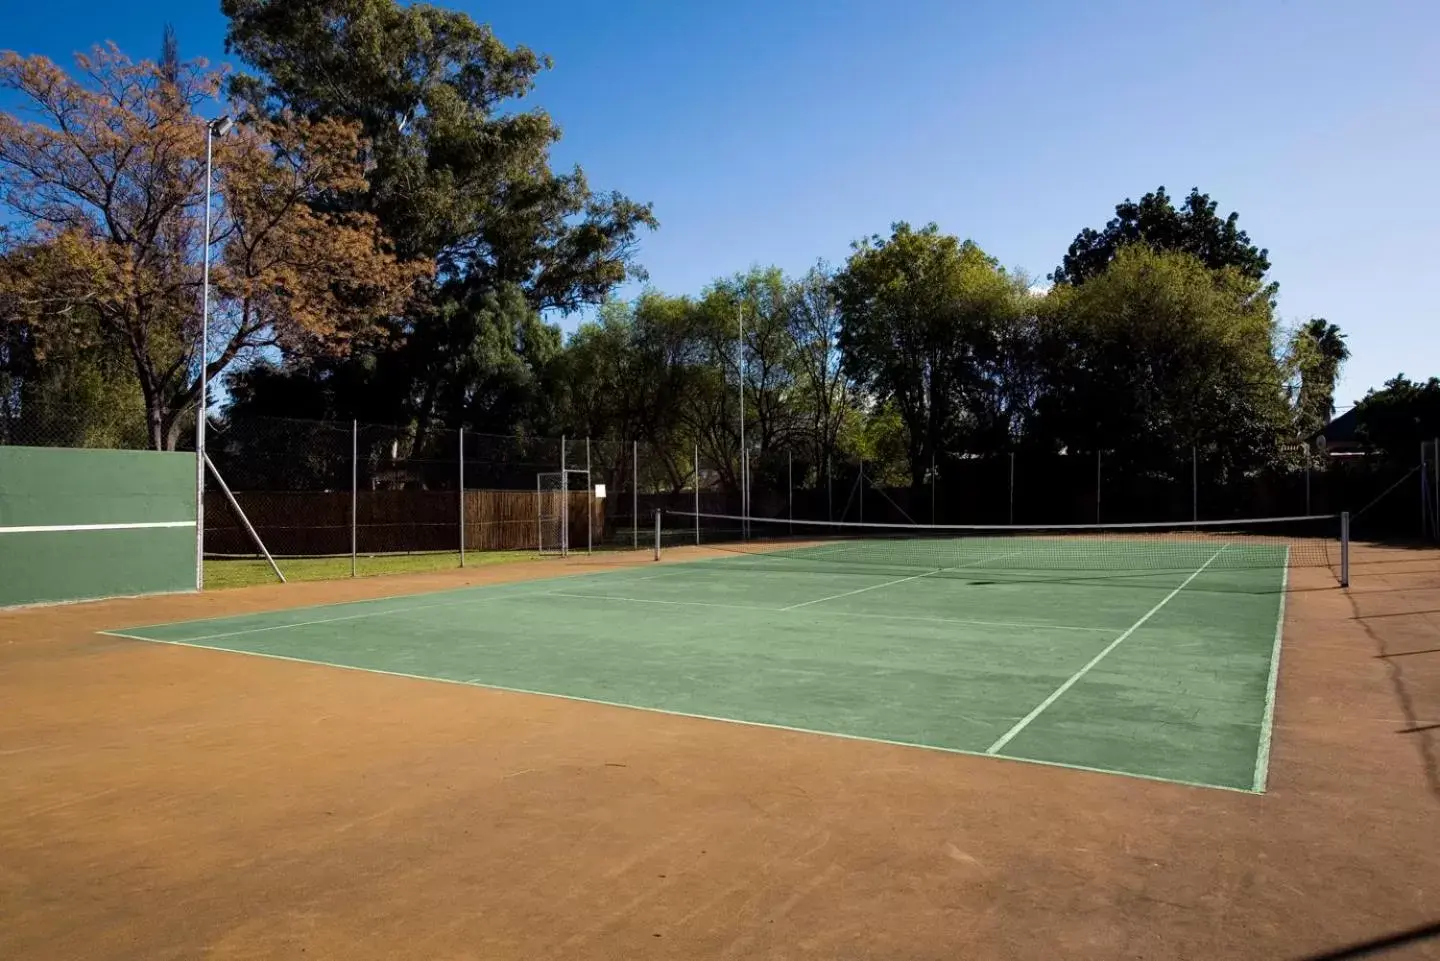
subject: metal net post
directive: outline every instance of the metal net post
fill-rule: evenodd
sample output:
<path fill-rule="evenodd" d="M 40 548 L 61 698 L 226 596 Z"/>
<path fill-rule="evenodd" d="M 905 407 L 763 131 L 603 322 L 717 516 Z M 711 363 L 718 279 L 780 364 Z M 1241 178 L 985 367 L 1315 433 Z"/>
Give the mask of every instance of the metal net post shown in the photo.
<path fill-rule="evenodd" d="M 1340 517 L 1341 525 L 1341 533 L 1340 582 L 1341 587 L 1349 587 L 1350 559 L 1350 512 L 1343 512 Z"/>

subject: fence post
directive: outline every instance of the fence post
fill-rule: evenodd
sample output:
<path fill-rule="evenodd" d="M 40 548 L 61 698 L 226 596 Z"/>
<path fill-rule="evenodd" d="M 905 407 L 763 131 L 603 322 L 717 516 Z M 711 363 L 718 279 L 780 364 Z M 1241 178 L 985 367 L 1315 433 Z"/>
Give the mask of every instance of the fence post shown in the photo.
<path fill-rule="evenodd" d="M 1097 449 L 1096 484 L 1096 523 L 1101 524 L 1102 478 L 1102 455 L 1101 451 Z"/>
<path fill-rule="evenodd" d="M 566 469 L 566 436 L 562 434 L 560 449 L 561 499 L 561 510 L 560 553 L 562 557 L 568 557 L 569 533 L 569 499 L 568 476 Z"/>
<path fill-rule="evenodd" d="M 936 524 L 936 489 L 937 485 L 936 458 L 932 451 L 932 460 L 930 476 L 931 496 L 931 503 L 930 522 L 932 526 Z"/>
<path fill-rule="evenodd" d="M 1311 474 L 1311 454 L 1307 446 L 1305 460 L 1305 514 L 1308 516 L 1312 515 Z"/>
<path fill-rule="evenodd" d="M 1192 521 L 1198 521 L 1198 454 L 1196 445 L 1192 445 Z"/>
<path fill-rule="evenodd" d="M 586 437 L 586 470 L 587 492 L 587 555 L 593 553 L 594 487 L 592 474 L 591 451 L 590 437 Z"/>
<path fill-rule="evenodd" d="M 352 492 L 351 515 L 351 578 L 358 577 L 358 420 L 352 420 Z"/>
<path fill-rule="evenodd" d="M 825 460 L 825 468 L 827 503 L 827 521 L 833 522 L 833 495 L 832 472 L 832 462 L 830 454 L 827 452 Z"/>
<path fill-rule="evenodd" d="M 638 461 L 638 441 L 632 441 L 632 549 L 638 550 L 638 525 L 639 521 L 638 506 L 638 488 L 639 484 Z"/>
<path fill-rule="evenodd" d="M 459 470 L 458 476 L 459 492 L 459 563 L 460 568 L 465 568 L 465 525 L 466 521 L 465 504 L 464 449 L 464 431 L 463 426 L 459 430 L 458 438 Z"/>
<path fill-rule="evenodd" d="M 1434 510 L 1432 517 L 1434 521 L 1436 539 L 1440 539 L 1440 436 L 1432 440 L 1431 446 L 1433 461 L 1433 468 L 1430 478 L 1430 485 L 1434 502 Z"/>
<path fill-rule="evenodd" d="M 859 465 L 858 482 L 857 487 L 859 498 L 858 520 L 864 524 L 864 510 L 865 488 L 864 465 L 863 458 L 860 458 Z"/>
<path fill-rule="evenodd" d="M 1015 454 L 1012 450 L 1009 455 L 1009 522 L 1012 526 L 1015 522 L 1014 502 L 1015 496 Z"/>
<path fill-rule="evenodd" d="M 701 479 L 700 470 L 699 447 L 696 443 L 694 453 L 694 525 L 695 543 L 698 547 L 701 543 L 700 526 L 700 489 Z"/>
<path fill-rule="evenodd" d="M 793 534 L 793 495 L 794 491 L 793 478 L 793 451 L 787 451 L 787 515 L 789 522 L 789 533 Z"/>
<path fill-rule="evenodd" d="M 654 560 L 659 561 L 661 557 L 661 530 L 662 532 L 661 512 L 661 508 L 656 508 L 654 512 Z M 636 526 L 638 527 L 638 517 Z"/>

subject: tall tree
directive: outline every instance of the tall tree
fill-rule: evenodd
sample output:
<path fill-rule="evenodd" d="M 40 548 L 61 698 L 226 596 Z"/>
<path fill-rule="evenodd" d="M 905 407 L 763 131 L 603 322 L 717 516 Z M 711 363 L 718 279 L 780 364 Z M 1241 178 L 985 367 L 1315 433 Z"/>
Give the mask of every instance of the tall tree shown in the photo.
<path fill-rule="evenodd" d="M 1373 448 L 1384 451 L 1398 461 L 1413 464 L 1418 456 L 1421 442 L 1440 438 L 1440 378 L 1432 377 L 1425 381 L 1413 381 L 1401 374 L 1386 382 L 1381 390 L 1371 390 L 1357 405 L 1355 411 L 1357 436 Z"/>
<path fill-rule="evenodd" d="M 1041 403 L 1041 427 L 1056 445 L 1075 450 L 1112 452 L 1122 462 L 1142 465 L 1173 458 L 1194 444 L 1210 449 L 1213 460 L 1247 469 L 1268 462 L 1289 432 L 1282 376 L 1274 351 L 1276 329 L 1268 299 L 1259 282 L 1235 269 L 1211 270 L 1190 254 L 1157 251 L 1143 244 L 1123 248 L 1105 271 L 1081 287 L 1058 286 L 1050 295 L 1045 361 L 1048 382 Z"/>
<path fill-rule="evenodd" d="M 1238 213 L 1232 212 L 1223 220 L 1216 214 L 1217 203 L 1194 187 L 1180 209 L 1176 208 L 1162 185 L 1155 191 L 1145 194 L 1138 203 L 1127 199 L 1116 207 L 1116 215 L 1101 232 L 1086 227 L 1073 241 L 1062 263 L 1050 277 L 1057 284 L 1080 285 L 1100 275 L 1124 247 L 1142 242 L 1154 249 L 1189 253 L 1210 269 L 1233 268 L 1247 278 L 1260 282 L 1269 269 L 1268 251 L 1254 246 L 1246 233 L 1238 228 Z M 1268 288 L 1268 295 L 1273 298 L 1275 290 Z"/>
<path fill-rule="evenodd" d="M 1339 374 L 1350 353 L 1345 337 L 1338 326 L 1322 318 L 1314 318 L 1294 331 L 1288 344 L 1287 358 L 1299 380 L 1299 388 L 1295 401 L 1296 423 L 1299 436 L 1310 437 L 1325 426 L 1335 413 L 1334 393 Z"/>
<path fill-rule="evenodd" d="M 821 262 L 803 277 L 790 283 L 789 299 L 789 327 L 794 346 L 792 361 L 794 368 L 794 403 L 810 461 L 818 482 L 823 473 L 830 470 L 839 448 L 844 427 L 858 412 L 858 398 L 854 383 L 842 364 L 840 341 L 843 320 L 835 290 L 833 272 Z"/>
<path fill-rule="evenodd" d="M 74 79 L 45 58 L 0 54 L 0 88 L 16 93 L 35 119 L 0 112 L 0 202 L 24 222 L 0 251 L 0 300 L 5 306 L 4 322 L 29 326 L 41 351 L 60 339 L 77 349 L 100 343 L 120 345 L 127 353 L 144 402 L 149 443 L 160 449 L 175 447 L 183 419 L 195 406 L 199 390 L 198 356 L 206 122 L 195 110 L 217 92 L 221 76 L 197 62 L 170 66 L 131 61 L 112 46 L 76 59 L 84 81 Z M 344 351 L 351 338 L 400 305 L 426 264 L 399 267 L 371 215 L 317 210 L 317 199 L 363 185 L 357 160 L 362 145 L 353 126 L 297 119 L 285 123 L 255 122 L 217 144 L 218 217 L 214 238 L 218 248 L 207 372 L 212 379 L 245 354 L 276 346 L 295 351 Z"/>
<path fill-rule="evenodd" d="M 989 379 L 1001 337 L 996 333 L 1016 315 L 1018 283 L 975 243 L 941 234 L 934 223 L 919 230 L 897 222 L 889 238 L 875 237 L 859 242 L 834 286 L 843 318 L 840 341 L 845 367 L 878 401 L 893 402 L 908 431 L 912 485 L 920 486 L 945 441 L 983 430 L 983 411 L 974 401 L 990 393 Z"/>
<path fill-rule="evenodd" d="M 257 72 L 234 78 L 231 89 L 261 115 L 289 112 L 312 119 L 338 119 L 359 124 L 369 143 L 365 185 L 324 202 L 373 213 L 395 241 L 400 257 L 435 258 L 441 282 L 429 299 L 392 326 L 389 344 L 376 343 L 374 352 L 397 354 L 364 367 L 378 372 L 408 365 L 412 380 L 424 382 L 438 372 L 460 369 L 465 346 L 453 337 L 422 330 L 507 289 L 519 289 L 533 310 L 569 312 L 602 301 L 619 283 L 645 277 L 635 258 L 641 232 L 657 225 L 650 207 L 615 193 L 594 192 L 581 169 L 555 173 L 548 154 L 561 132 L 542 109 L 524 109 L 523 100 L 550 61 L 522 46 L 510 47 L 465 14 L 422 3 L 403 5 L 392 0 L 222 0 L 222 10 L 230 19 L 226 48 Z M 439 411 L 405 409 L 393 416 L 443 417 Z M 505 430 L 515 425 L 485 420 L 480 429 Z"/>

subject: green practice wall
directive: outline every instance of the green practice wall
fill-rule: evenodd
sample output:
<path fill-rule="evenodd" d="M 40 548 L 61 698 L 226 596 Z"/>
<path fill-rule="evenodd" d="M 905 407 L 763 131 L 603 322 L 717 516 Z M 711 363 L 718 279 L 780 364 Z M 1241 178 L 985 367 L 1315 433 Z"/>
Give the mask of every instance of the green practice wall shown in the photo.
<path fill-rule="evenodd" d="M 27 604 L 194 589 L 196 561 L 195 527 L 195 456 L 189 453 L 12 447 L 0 447 L 0 607 Z M 13 531 L 19 527 L 151 523 L 188 522 L 187 526 L 93 531 Z"/>

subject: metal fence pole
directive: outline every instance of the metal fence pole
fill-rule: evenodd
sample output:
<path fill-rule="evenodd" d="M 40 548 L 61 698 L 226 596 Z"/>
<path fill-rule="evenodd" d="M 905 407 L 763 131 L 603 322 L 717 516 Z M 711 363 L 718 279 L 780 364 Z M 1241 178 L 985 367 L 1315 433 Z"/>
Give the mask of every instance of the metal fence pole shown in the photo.
<path fill-rule="evenodd" d="M 1015 498 L 1015 453 L 1011 451 L 1009 457 L 1010 462 L 1009 467 L 1009 522 L 1012 526 L 1015 522 L 1014 502 Z"/>
<path fill-rule="evenodd" d="M 701 480 L 700 470 L 699 447 L 695 444 L 694 461 L 695 474 L 694 487 L 694 511 L 695 515 L 694 522 L 695 543 L 698 547 L 701 543 L 700 524 L 700 488 Z"/>
<path fill-rule="evenodd" d="M 831 456 L 827 453 L 825 461 L 826 490 L 827 500 L 827 521 L 833 521 L 833 488 L 832 463 Z"/>
<path fill-rule="evenodd" d="M 569 501 L 568 474 L 566 470 L 566 436 L 562 434 L 560 450 L 561 496 L 560 553 L 562 557 L 568 556 L 569 534 Z"/>
<path fill-rule="evenodd" d="M 638 441 L 632 441 L 632 549 L 638 550 L 638 526 L 639 522 L 638 501 L 639 476 L 638 469 Z"/>
<path fill-rule="evenodd" d="M 358 577 L 358 420 L 352 420 L 352 488 L 351 521 L 351 578 Z"/>
<path fill-rule="evenodd" d="M 1102 474 L 1102 453 L 1097 448 L 1096 485 L 1096 524 L 1101 523 L 1101 518 L 1102 514 L 1101 510 Z"/>
<path fill-rule="evenodd" d="M 587 555 L 593 553 L 594 488 L 594 484 L 592 475 L 591 450 L 590 437 L 586 437 L 586 471 L 587 493 Z"/>
<path fill-rule="evenodd" d="M 459 467 L 458 479 L 459 489 L 459 564 L 460 568 L 465 568 L 465 525 L 466 521 L 465 502 L 464 453 L 464 428 L 460 427 L 458 437 Z"/>
<path fill-rule="evenodd" d="M 661 509 L 656 508 L 654 512 L 654 560 L 659 561 L 661 557 L 661 546 L 662 526 Z"/>
<path fill-rule="evenodd" d="M 1308 516 L 1312 514 L 1311 473 L 1311 455 L 1307 447 L 1306 453 L 1305 472 L 1305 514 Z"/>
<path fill-rule="evenodd" d="M 935 456 L 932 451 L 932 460 L 930 476 L 931 500 L 930 522 L 932 526 L 936 523 L 936 493 L 937 483 L 936 460 Z"/>
<path fill-rule="evenodd" d="M 1192 521 L 1198 521 L 1198 454 L 1196 446 L 1192 445 Z"/>
<path fill-rule="evenodd" d="M 1440 538 L 1440 437 L 1433 439 L 1431 444 L 1433 469 L 1431 473 L 1430 484 L 1432 495 L 1434 499 L 1434 510 L 1432 516 L 1434 522 L 1436 538 Z"/>
<path fill-rule="evenodd" d="M 789 533 L 793 534 L 793 496 L 794 492 L 793 475 L 793 451 L 787 451 L 787 515 L 789 522 Z"/>
<path fill-rule="evenodd" d="M 862 457 L 859 462 L 858 482 L 857 487 L 859 498 L 858 518 L 860 523 L 864 523 L 864 517 L 865 484 L 864 469 L 864 462 Z"/>

